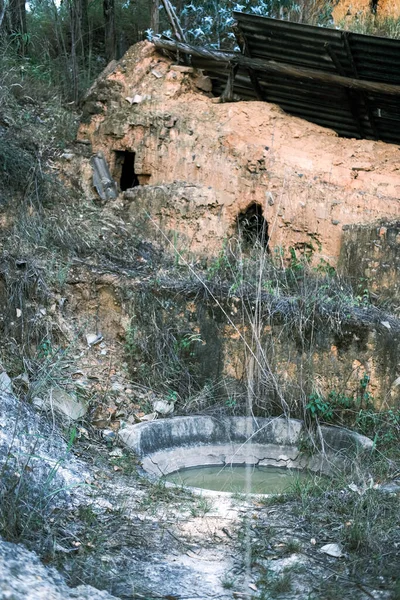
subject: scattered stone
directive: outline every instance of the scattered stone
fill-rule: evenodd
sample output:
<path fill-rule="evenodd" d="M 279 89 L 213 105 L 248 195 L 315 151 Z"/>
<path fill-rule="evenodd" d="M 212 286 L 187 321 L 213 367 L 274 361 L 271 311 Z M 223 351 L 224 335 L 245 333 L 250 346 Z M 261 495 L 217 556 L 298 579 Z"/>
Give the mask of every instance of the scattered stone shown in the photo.
<path fill-rule="evenodd" d="M 152 70 L 151 73 L 158 79 L 162 78 L 163 76 L 162 74 L 155 70 Z"/>
<path fill-rule="evenodd" d="M 124 390 L 124 385 L 119 382 L 113 382 L 111 386 L 111 390 L 114 392 L 123 392 Z"/>
<path fill-rule="evenodd" d="M 0 393 L 5 393 L 12 394 L 13 392 L 12 386 L 12 382 L 10 378 L 7 373 L 4 370 L 0 375 Z"/>
<path fill-rule="evenodd" d="M 156 400 L 153 404 L 153 408 L 155 412 L 161 415 L 165 416 L 171 414 L 174 410 L 174 405 L 173 403 L 169 403 L 163 400 Z"/>
<path fill-rule="evenodd" d="M 194 73 L 194 68 L 192 67 L 181 65 L 171 65 L 170 70 L 183 73 Z"/>
<path fill-rule="evenodd" d="M 104 429 L 102 432 L 102 436 L 106 441 L 107 442 L 114 442 L 116 439 L 117 435 L 113 430 L 109 429 Z"/>
<path fill-rule="evenodd" d="M 330 556 L 338 558 L 343 556 L 343 549 L 341 545 L 336 543 L 329 543 L 331 544 L 327 544 L 320 548 L 320 552 L 321 552 Z"/>
<path fill-rule="evenodd" d="M 99 343 L 103 340 L 103 337 L 101 333 L 96 334 L 92 333 L 86 335 L 86 340 L 89 347 L 90 347 Z"/>
<path fill-rule="evenodd" d="M 268 199 L 268 204 L 269 206 L 273 206 L 275 204 L 274 197 L 272 193 L 273 192 L 268 192 L 267 191 L 266 196 Z"/>
<path fill-rule="evenodd" d="M 194 82 L 197 88 L 203 91 L 207 92 L 211 92 L 212 90 L 212 82 L 209 76 L 200 75 L 194 79 Z"/>
<path fill-rule="evenodd" d="M 123 457 L 123 451 L 121 448 L 117 447 L 118 448 L 115 448 L 111 451 L 109 452 L 109 456 L 114 457 Z"/>
<path fill-rule="evenodd" d="M 37 408 L 41 410 L 45 408 L 46 406 L 46 402 L 41 398 L 37 396 L 35 396 L 32 401 L 32 404 Z"/>
<path fill-rule="evenodd" d="M 144 422 L 156 420 L 157 416 L 157 414 L 158 413 L 154 412 L 142 416 L 141 418 L 140 416 L 140 421 L 142 421 Z"/>
<path fill-rule="evenodd" d="M 22 316 L 22 312 L 18 307 L 16 310 L 16 317 L 19 318 Z"/>
<path fill-rule="evenodd" d="M 49 406 L 73 420 L 77 420 L 83 417 L 87 411 L 86 405 L 71 394 L 60 388 L 51 388 L 50 395 L 46 403 Z"/>
<path fill-rule="evenodd" d="M 70 153 L 64 153 L 61 155 L 61 159 L 63 159 L 67 161 L 71 161 L 74 157 L 74 154 Z"/>
<path fill-rule="evenodd" d="M 387 321 L 381 321 L 381 324 L 388 329 L 391 329 L 390 323 Z"/>

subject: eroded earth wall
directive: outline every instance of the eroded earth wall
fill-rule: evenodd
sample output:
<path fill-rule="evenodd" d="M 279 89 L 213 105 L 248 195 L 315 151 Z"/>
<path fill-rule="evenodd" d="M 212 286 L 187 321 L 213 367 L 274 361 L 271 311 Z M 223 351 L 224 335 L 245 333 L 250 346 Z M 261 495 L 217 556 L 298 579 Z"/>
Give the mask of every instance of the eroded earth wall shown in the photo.
<path fill-rule="evenodd" d="M 142 42 L 129 50 L 119 64 L 112 65 L 90 90 L 84 105 L 84 116 L 79 132 L 79 141 L 91 145 L 94 153 L 103 153 L 118 184 L 123 185 L 120 160 L 130 151 L 133 186 L 115 201 L 124 203 L 127 221 L 155 231 L 159 226 L 181 248 L 205 254 L 217 253 L 227 238 L 236 235 L 238 215 L 255 203 L 260 205 L 268 226 L 271 248 L 310 245 L 318 255 L 334 264 L 339 256 L 343 226 L 381 222 L 385 219 L 394 220 L 400 217 L 399 147 L 381 142 L 339 138 L 335 132 L 285 114 L 278 106 L 262 102 L 218 103 L 210 94 L 210 80 L 192 69 L 173 65 L 173 61 L 157 54 L 151 43 Z M 91 170 L 85 162 L 82 172 L 89 191 L 91 187 Z"/>
<path fill-rule="evenodd" d="M 335 22 L 339 23 L 350 20 L 362 20 L 376 14 L 377 18 L 389 18 L 396 19 L 400 18 L 400 0 L 340 0 L 333 9 L 332 15 Z"/>

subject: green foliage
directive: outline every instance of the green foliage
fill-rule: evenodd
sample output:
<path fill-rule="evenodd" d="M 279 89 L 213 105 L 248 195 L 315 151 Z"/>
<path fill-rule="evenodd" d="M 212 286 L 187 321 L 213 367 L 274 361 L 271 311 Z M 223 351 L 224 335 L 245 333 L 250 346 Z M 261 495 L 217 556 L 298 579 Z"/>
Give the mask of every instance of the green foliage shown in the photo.
<path fill-rule="evenodd" d="M 53 353 L 53 349 L 51 340 L 45 339 L 39 345 L 37 353 L 38 359 L 45 359 L 50 358 Z"/>
<path fill-rule="evenodd" d="M 392 451 L 399 452 L 398 444 L 400 437 L 400 408 L 377 411 L 371 408 L 364 408 L 359 410 L 356 416 L 355 426 L 359 432 L 373 439 L 377 448 L 386 452 Z"/>
<path fill-rule="evenodd" d="M 365 415 L 365 410 L 369 414 L 374 414 L 373 405 L 374 399 L 368 389 L 370 379 L 366 372 L 359 381 L 359 389 L 350 395 L 346 393 L 331 390 L 326 397 L 317 392 L 311 393 L 308 397 L 308 402 L 305 407 L 311 417 L 322 421 L 339 423 L 350 427 L 357 426 L 360 415 Z"/>
<path fill-rule="evenodd" d="M 309 397 L 309 401 L 306 405 L 306 409 L 310 412 L 311 416 L 320 419 L 327 420 L 331 420 L 333 416 L 333 411 L 330 405 L 320 394 L 316 393 L 312 393 Z"/>

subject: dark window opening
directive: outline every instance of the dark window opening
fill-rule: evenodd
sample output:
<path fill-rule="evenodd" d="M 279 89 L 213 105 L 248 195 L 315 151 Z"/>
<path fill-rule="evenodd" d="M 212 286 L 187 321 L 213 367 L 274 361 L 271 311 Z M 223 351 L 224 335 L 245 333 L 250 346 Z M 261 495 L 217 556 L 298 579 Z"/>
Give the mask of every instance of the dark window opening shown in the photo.
<path fill-rule="evenodd" d="M 135 172 L 135 153 L 128 151 L 115 151 L 116 158 L 115 167 L 115 174 L 116 178 L 119 182 L 120 190 L 123 191 L 135 187 L 139 185 L 139 180 L 137 175 Z"/>
<path fill-rule="evenodd" d="M 269 239 L 268 232 L 268 224 L 264 217 L 261 205 L 253 203 L 243 212 L 238 215 L 238 229 L 243 241 L 244 245 L 248 247 L 253 247 L 258 243 L 261 247 L 269 251 L 268 246 Z"/>

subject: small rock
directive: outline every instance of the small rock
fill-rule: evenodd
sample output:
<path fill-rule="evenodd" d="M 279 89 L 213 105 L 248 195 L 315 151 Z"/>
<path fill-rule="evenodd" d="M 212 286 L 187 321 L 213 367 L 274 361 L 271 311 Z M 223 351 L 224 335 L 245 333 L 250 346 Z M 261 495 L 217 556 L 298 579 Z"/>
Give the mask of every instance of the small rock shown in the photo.
<path fill-rule="evenodd" d="M 86 335 L 86 340 L 89 347 L 90 347 L 99 343 L 103 340 L 103 337 L 101 333 L 97 334 L 92 333 Z"/>
<path fill-rule="evenodd" d="M 50 396 L 47 403 L 50 407 L 62 413 L 69 418 L 73 420 L 77 420 L 83 417 L 87 413 L 87 408 L 84 403 L 76 398 L 76 397 L 61 389 L 55 389 L 53 388 L 50 393 Z"/>
<path fill-rule="evenodd" d="M 142 416 L 141 418 L 140 416 L 140 421 L 142 421 L 144 422 L 156 420 L 157 416 L 157 414 L 158 413 L 154 412 Z"/>
<path fill-rule="evenodd" d="M 117 447 L 118 448 L 115 448 L 111 451 L 109 452 L 109 456 L 114 457 L 123 457 L 123 451 L 122 449 Z"/>
<path fill-rule="evenodd" d="M 35 396 L 32 401 L 33 405 L 39 409 L 44 409 L 46 405 L 45 401 L 39 397 Z"/>
<path fill-rule="evenodd" d="M 152 70 L 151 73 L 158 79 L 162 78 L 163 75 L 157 71 L 156 70 Z"/>
<path fill-rule="evenodd" d="M 113 382 L 111 386 L 111 390 L 117 392 L 125 391 L 124 390 L 124 386 L 119 382 Z"/>
<path fill-rule="evenodd" d="M 116 433 L 112 430 L 108 429 L 104 429 L 102 432 L 102 436 L 107 442 L 111 442 L 115 441 L 116 437 L 117 437 Z"/>
<path fill-rule="evenodd" d="M 320 548 L 320 552 L 324 553 L 330 556 L 338 558 L 342 556 L 343 556 L 343 550 L 341 545 L 336 543 L 329 543 L 331 544 L 327 544 Z"/>
<path fill-rule="evenodd" d="M 10 378 L 7 373 L 4 370 L 0 375 L 0 393 L 5 393 L 12 394 L 13 392 L 12 386 L 12 382 Z"/>
<path fill-rule="evenodd" d="M 158 400 L 153 403 L 153 407 L 154 411 L 160 414 L 165 416 L 172 413 L 174 410 L 174 405 L 173 403 L 169 403 L 163 400 Z"/>
<path fill-rule="evenodd" d="M 387 321 L 382 321 L 381 324 L 388 329 L 391 329 L 390 323 Z"/>
<path fill-rule="evenodd" d="M 17 318 L 20 318 L 22 316 L 22 312 L 21 310 L 17 308 L 16 310 L 16 314 Z"/>
<path fill-rule="evenodd" d="M 211 92 L 212 90 L 212 82 L 210 78 L 206 76 L 202 75 L 200 75 L 194 79 L 194 82 L 197 88 L 203 91 L 207 92 Z"/>
<path fill-rule="evenodd" d="M 67 161 L 71 161 L 74 157 L 74 154 L 70 153 L 64 153 L 61 155 L 61 159 L 63 159 Z"/>

